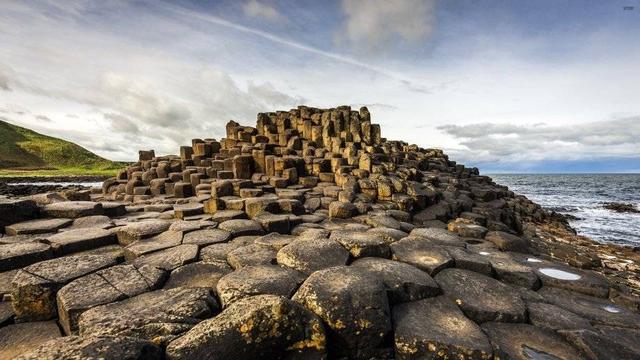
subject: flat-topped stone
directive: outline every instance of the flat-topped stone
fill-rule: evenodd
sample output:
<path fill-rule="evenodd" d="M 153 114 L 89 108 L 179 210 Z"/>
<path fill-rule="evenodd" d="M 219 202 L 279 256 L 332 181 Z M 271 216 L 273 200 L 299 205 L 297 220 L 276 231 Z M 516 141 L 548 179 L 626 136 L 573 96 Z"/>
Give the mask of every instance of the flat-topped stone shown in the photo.
<path fill-rule="evenodd" d="M 0 271 L 7 271 L 17 269 L 41 261 L 49 259 L 54 256 L 50 245 L 38 242 L 21 242 L 19 243 L 0 244 Z"/>
<path fill-rule="evenodd" d="M 492 359 L 493 350 L 486 336 L 477 324 L 465 317 L 458 307 L 448 298 L 441 296 L 434 298 L 426 299 L 397 305 L 393 308 L 394 340 L 396 359 L 457 359 Z"/>
<path fill-rule="evenodd" d="M 82 337 L 97 336 L 104 336 L 133 337 L 151 341 L 156 344 L 164 345 L 189 330 L 201 320 L 208 318 L 217 313 L 218 305 L 210 290 L 202 288 L 177 288 L 165 290 L 158 290 L 141 294 L 121 301 L 95 307 L 83 313 L 79 320 L 79 332 Z"/>
<path fill-rule="evenodd" d="M 0 196 L 0 233 L 3 233 L 5 226 L 25 221 L 36 218 L 38 214 L 38 207 L 35 201 L 27 199 L 8 199 Z"/>
<path fill-rule="evenodd" d="M 454 266 L 454 261 L 444 247 L 437 245 L 426 239 L 421 237 L 407 237 L 390 245 L 393 260 L 404 262 L 412 265 L 432 275 L 434 275 L 446 268 Z"/>
<path fill-rule="evenodd" d="M 58 218 L 54 218 L 52 219 L 35 219 L 9 225 L 5 227 L 5 232 L 9 235 L 42 234 L 53 233 L 64 227 L 65 227 L 72 223 L 72 219 Z"/>
<path fill-rule="evenodd" d="M 349 251 L 354 258 L 367 257 L 375 257 L 390 258 L 390 251 L 389 246 L 382 236 L 371 233 L 352 230 L 333 230 L 329 238 L 341 244 L 345 249 Z"/>
<path fill-rule="evenodd" d="M 47 240 L 51 245 L 55 252 L 62 255 L 93 249 L 117 243 L 117 239 L 115 233 L 112 231 L 99 228 L 82 228 L 67 230 L 48 237 Z"/>
<path fill-rule="evenodd" d="M 319 237 L 303 237 L 293 241 L 278 251 L 277 256 L 277 263 L 309 275 L 315 271 L 335 266 L 346 265 L 349 258 L 349 252 L 342 246 L 335 241 L 330 239 Z"/>
<path fill-rule="evenodd" d="M 73 280 L 96 271 L 112 266 L 117 263 L 117 258 L 107 255 L 75 255 L 44 261 L 28 266 L 17 273 L 12 282 L 12 304 L 17 320 L 23 321 L 49 320 L 57 315 L 56 294 L 62 287 Z"/>
<path fill-rule="evenodd" d="M 128 261 L 132 261 L 137 258 L 144 255 L 150 254 L 154 252 L 174 247 L 182 244 L 183 240 L 183 232 L 168 230 L 150 238 L 146 238 L 135 241 L 124 248 L 124 253 L 125 257 Z"/>
<path fill-rule="evenodd" d="M 171 360 L 208 358 L 215 354 L 216 358 L 241 360 L 286 358 L 289 359 L 325 359 L 326 337 L 322 323 L 313 313 L 293 301 L 274 295 L 258 295 L 239 300 L 227 308 L 214 318 L 199 323 L 186 333 L 169 344 L 166 351 L 167 359 Z"/>
<path fill-rule="evenodd" d="M 490 322 L 482 325 L 483 331 L 487 334 L 494 349 L 495 358 L 506 359 L 522 360 L 541 359 L 553 359 L 566 360 L 583 359 L 582 354 L 555 334 L 528 324 L 521 324 Z"/>
<path fill-rule="evenodd" d="M 239 247 L 229 252 L 227 256 L 227 261 L 235 270 L 246 266 L 269 265 L 276 263 L 277 252 L 270 247 L 253 243 L 249 245 Z"/>
<path fill-rule="evenodd" d="M 384 346 L 385 340 L 391 333 L 390 309 L 384 284 L 376 277 L 368 274 L 361 269 L 340 266 L 317 271 L 310 275 L 294 295 L 293 299 L 301 304 L 321 318 L 335 338 L 333 348 L 328 349 L 336 356 L 350 356 L 356 358 L 367 357 L 375 357 L 385 353 Z"/>
<path fill-rule="evenodd" d="M 225 230 L 219 229 L 204 229 L 190 232 L 184 235 L 183 244 L 194 244 L 200 247 L 204 247 L 213 244 L 218 243 L 222 243 L 226 242 L 231 239 L 232 236 L 230 232 Z"/>
<path fill-rule="evenodd" d="M 45 321 L 43 322 L 33 322 L 13 324 L 0 328 L 0 359 L 12 359 L 28 352 L 53 339 L 59 338 L 61 335 L 55 321 Z"/>
<path fill-rule="evenodd" d="M 121 245 L 126 246 L 138 240 L 154 236 L 168 230 L 171 225 L 171 222 L 166 220 L 145 220 L 143 221 L 135 222 L 119 228 L 117 230 L 117 235 L 118 241 Z"/>
<path fill-rule="evenodd" d="M 429 240 L 435 244 L 446 246 L 464 246 L 463 240 L 457 235 L 445 229 L 431 227 L 429 228 L 424 228 L 421 227 L 413 229 L 408 236 L 413 237 L 424 238 Z"/>
<path fill-rule="evenodd" d="M 105 215 L 96 215 L 92 216 L 88 216 L 75 219 L 73 221 L 71 228 L 75 229 L 78 228 L 101 228 L 106 229 L 110 228 L 114 226 L 114 224 L 110 217 Z"/>
<path fill-rule="evenodd" d="M 147 254 L 136 258 L 132 263 L 135 267 L 140 267 L 147 265 L 169 271 L 175 270 L 177 268 L 186 264 L 196 261 L 198 257 L 198 246 L 194 244 L 184 244 Z"/>
<path fill-rule="evenodd" d="M 234 237 L 239 236 L 259 235 L 263 235 L 264 231 L 262 227 L 258 222 L 254 220 L 242 219 L 234 219 L 221 222 L 218 227 L 223 230 L 230 232 Z"/>
<path fill-rule="evenodd" d="M 246 266 L 239 269 L 226 275 L 219 280 L 217 284 L 217 293 L 224 308 L 234 302 L 243 298 L 256 295 L 267 294 L 278 295 L 290 298 L 305 278 L 299 272 L 289 269 L 272 265 L 261 265 L 257 266 Z"/>
<path fill-rule="evenodd" d="M 192 263 L 179 267 L 171 272 L 170 276 L 164 287 L 166 289 L 181 287 L 200 287 L 215 290 L 218 282 L 222 277 L 232 272 L 234 270 L 225 262 L 208 262 L 205 261 L 201 262 Z"/>
<path fill-rule="evenodd" d="M 41 208 L 41 212 L 48 216 L 56 218 L 71 218 L 73 219 L 87 216 L 100 215 L 104 213 L 101 203 L 89 201 L 66 201 L 62 202 L 58 202 L 49 204 Z"/>
<path fill-rule="evenodd" d="M 391 303 L 407 302 L 435 296 L 442 292 L 436 282 L 425 272 L 409 264 L 397 261 L 379 258 L 363 258 L 357 260 L 350 265 L 362 269 L 371 275 L 380 279 L 387 289 Z"/>
<path fill-rule="evenodd" d="M 77 336 L 67 336 L 46 342 L 34 349 L 23 354 L 14 360 L 68 359 L 87 359 L 120 360 L 124 359 L 135 360 L 161 360 L 163 356 L 162 350 L 157 346 L 149 341 L 130 337 L 113 337 L 109 336 L 91 337 L 85 338 Z"/>
<path fill-rule="evenodd" d="M 119 265 L 104 269 L 77 279 L 64 286 L 57 294 L 57 303 L 59 322 L 67 335 L 76 333 L 78 319 L 82 313 L 93 307 L 118 301 L 146 292 L 154 290 L 160 287 L 166 278 L 166 273 L 159 269 L 147 266 L 137 268 L 131 265 Z"/>
<path fill-rule="evenodd" d="M 501 250 L 506 251 L 512 251 L 524 253 L 528 253 L 528 243 L 522 238 L 515 235 L 511 234 L 501 231 L 490 231 L 485 235 L 484 239 L 493 243 Z"/>
<path fill-rule="evenodd" d="M 588 320 L 572 312 L 554 305 L 540 302 L 528 302 L 527 305 L 529 319 L 532 324 L 540 328 L 555 331 L 560 330 L 583 329 L 591 329 L 592 327 Z"/>
<path fill-rule="evenodd" d="M 526 307 L 521 298 L 508 286 L 492 278 L 471 271 L 460 269 L 445 269 L 436 275 L 435 279 L 447 297 L 451 298 L 469 318 L 478 323 L 490 321 L 515 322 L 524 322 L 526 318 Z"/>

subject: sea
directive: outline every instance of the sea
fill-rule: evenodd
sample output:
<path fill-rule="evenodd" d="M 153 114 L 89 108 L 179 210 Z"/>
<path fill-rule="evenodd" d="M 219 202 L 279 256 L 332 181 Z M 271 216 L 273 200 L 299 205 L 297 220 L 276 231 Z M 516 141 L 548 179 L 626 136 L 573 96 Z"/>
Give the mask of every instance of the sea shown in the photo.
<path fill-rule="evenodd" d="M 607 202 L 628 203 L 634 204 L 640 209 L 640 174 L 494 174 L 489 175 L 496 183 L 507 186 L 516 193 L 523 195 L 547 209 L 576 217 L 569 223 L 579 234 L 600 242 L 634 246 L 640 246 L 640 213 L 620 213 L 606 209 L 602 206 Z"/>

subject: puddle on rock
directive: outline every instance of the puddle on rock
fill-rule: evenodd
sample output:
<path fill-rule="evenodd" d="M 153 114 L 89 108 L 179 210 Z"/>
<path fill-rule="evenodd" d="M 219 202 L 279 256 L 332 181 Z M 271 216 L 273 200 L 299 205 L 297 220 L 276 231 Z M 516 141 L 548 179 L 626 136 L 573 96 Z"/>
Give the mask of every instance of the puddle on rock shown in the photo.
<path fill-rule="evenodd" d="M 522 352 L 525 357 L 530 360 L 561 360 L 557 357 L 542 351 L 534 349 L 528 346 L 524 345 L 523 346 L 523 350 Z"/>
<path fill-rule="evenodd" d="M 579 280 L 582 276 L 577 274 L 562 270 L 553 268 L 541 268 L 539 271 L 543 274 L 550 277 L 561 280 L 565 280 L 572 281 Z"/>
<path fill-rule="evenodd" d="M 602 307 L 604 308 L 603 309 L 608 312 L 613 313 L 620 313 L 621 311 L 622 310 L 614 306 L 610 305 L 606 305 Z"/>
<path fill-rule="evenodd" d="M 541 263 L 542 261 L 542 260 L 535 258 L 527 258 L 528 263 L 529 262 L 536 263 Z"/>
<path fill-rule="evenodd" d="M 481 255 L 485 255 L 483 256 L 491 255 L 489 254 L 491 253 L 482 251 L 478 253 Z"/>

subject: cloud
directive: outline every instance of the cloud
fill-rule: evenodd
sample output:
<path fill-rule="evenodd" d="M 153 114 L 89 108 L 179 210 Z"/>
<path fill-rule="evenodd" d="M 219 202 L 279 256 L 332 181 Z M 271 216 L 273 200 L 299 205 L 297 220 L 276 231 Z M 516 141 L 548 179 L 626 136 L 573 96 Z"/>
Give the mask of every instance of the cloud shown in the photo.
<path fill-rule="evenodd" d="M 273 23 L 281 22 L 286 21 L 286 18 L 274 7 L 259 1 L 255 0 L 248 0 L 243 6 L 243 11 L 246 16 L 253 18 L 260 18 Z"/>
<path fill-rule="evenodd" d="M 616 157 L 637 157 L 640 152 L 640 116 L 626 118 L 571 125 L 554 126 L 545 124 L 523 125 L 487 123 L 463 125 L 451 125 L 439 126 L 437 129 L 457 139 L 464 148 L 449 151 L 464 161 L 479 162 L 520 162 L 558 160 L 570 161 Z"/>
<path fill-rule="evenodd" d="M 48 117 L 44 115 L 37 115 L 35 116 L 37 120 L 40 120 L 46 122 L 51 122 L 52 120 Z"/>
<path fill-rule="evenodd" d="M 126 117 L 118 114 L 112 113 L 104 113 L 103 116 L 106 120 L 110 121 L 112 129 L 118 133 L 135 134 L 139 134 L 140 130 L 136 124 L 133 121 Z"/>
<path fill-rule="evenodd" d="M 435 20 L 434 14 L 437 0 L 342 0 L 342 9 L 347 18 L 342 34 L 351 45 L 372 52 L 384 51 L 392 42 L 399 40 L 409 42 L 416 42 L 425 38 L 432 32 Z"/>

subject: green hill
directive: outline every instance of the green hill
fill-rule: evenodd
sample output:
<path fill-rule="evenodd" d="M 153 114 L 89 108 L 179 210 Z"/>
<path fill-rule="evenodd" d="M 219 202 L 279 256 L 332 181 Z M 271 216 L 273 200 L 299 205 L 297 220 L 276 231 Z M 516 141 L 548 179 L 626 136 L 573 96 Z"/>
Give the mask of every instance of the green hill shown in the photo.
<path fill-rule="evenodd" d="M 47 175 L 58 174 L 81 175 L 108 175 L 116 172 L 124 163 L 114 162 L 101 157 L 76 144 L 60 139 L 40 134 L 31 130 L 8 123 L 0 120 L 0 175 L 14 175 L 29 172 L 25 175 Z"/>

